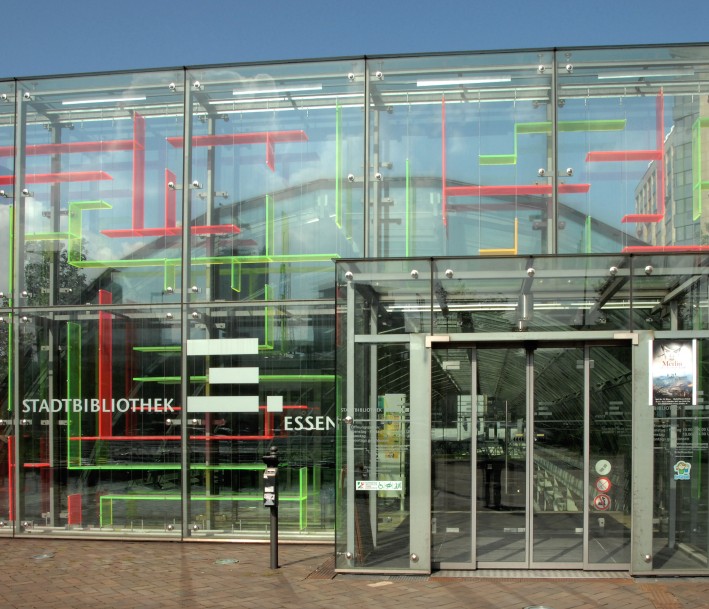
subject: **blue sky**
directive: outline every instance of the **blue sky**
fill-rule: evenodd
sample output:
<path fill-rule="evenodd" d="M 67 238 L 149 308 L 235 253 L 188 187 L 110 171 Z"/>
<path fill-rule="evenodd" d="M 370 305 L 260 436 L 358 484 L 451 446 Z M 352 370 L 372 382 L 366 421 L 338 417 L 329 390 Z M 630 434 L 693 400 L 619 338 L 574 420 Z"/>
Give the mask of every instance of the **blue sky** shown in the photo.
<path fill-rule="evenodd" d="M 709 0 L 669 2 L 629 0 L 541 0 L 488 0 L 362 0 L 346 2 L 339 0 L 275 0 L 246 2 L 242 0 L 122 0 L 114 2 L 103 0 L 4 0 L 0 33 L 0 78 L 87 72 L 342 56 L 578 46 L 709 42 Z"/>

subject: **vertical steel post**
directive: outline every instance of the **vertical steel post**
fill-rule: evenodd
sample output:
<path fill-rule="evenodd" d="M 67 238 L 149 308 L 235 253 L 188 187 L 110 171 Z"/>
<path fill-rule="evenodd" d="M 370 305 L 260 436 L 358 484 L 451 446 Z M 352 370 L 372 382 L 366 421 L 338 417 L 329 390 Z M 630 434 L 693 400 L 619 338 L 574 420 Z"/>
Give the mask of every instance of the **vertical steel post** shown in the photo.
<path fill-rule="evenodd" d="M 24 284 L 24 272 L 25 252 L 24 242 L 25 209 L 22 192 L 25 182 L 26 166 L 25 162 L 27 107 L 20 87 L 16 85 L 15 92 L 16 99 L 15 112 L 15 148 L 13 202 L 14 211 L 13 242 L 14 246 L 13 288 L 10 302 L 13 312 L 11 320 L 13 331 L 12 336 L 13 358 L 19 359 L 20 349 L 20 324 L 22 305 L 19 294 Z M 23 512 L 20 473 L 22 469 L 20 465 L 21 450 L 20 443 L 20 368 L 16 360 L 12 367 L 13 397 L 14 475 L 14 511 L 13 534 L 20 532 L 19 524 L 22 520 Z"/>
<path fill-rule="evenodd" d="M 356 290 L 351 279 L 347 281 L 346 302 L 346 411 L 344 434 L 345 438 L 345 488 L 342 494 L 345 502 L 346 510 L 346 550 L 347 566 L 351 568 L 355 563 L 356 550 L 355 519 L 355 446 L 356 438 L 353 427 L 355 416 L 356 383 L 361 376 L 355 374 L 356 366 L 355 332 L 356 312 Z"/>
<path fill-rule="evenodd" d="M 654 448 L 652 439 L 654 435 L 654 411 L 651 392 L 652 380 L 652 352 L 654 335 L 652 331 L 638 330 L 638 345 L 631 346 L 632 354 L 633 385 L 632 398 L 632 513 L 631 558 L 631 574 L 647 572 L 653 570 L 654 502 L 653 496 L 654 482 Z"/>

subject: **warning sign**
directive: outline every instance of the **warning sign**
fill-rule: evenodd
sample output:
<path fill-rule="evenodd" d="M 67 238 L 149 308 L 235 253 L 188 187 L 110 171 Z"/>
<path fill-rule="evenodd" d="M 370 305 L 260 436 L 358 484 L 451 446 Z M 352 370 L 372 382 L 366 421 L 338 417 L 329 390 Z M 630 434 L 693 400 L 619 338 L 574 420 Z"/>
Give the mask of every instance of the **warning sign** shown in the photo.
<path fill-rule="evenodd" d="M 600 477 L 596 482 L 596 489 L 601 493 L 607 493 L 610 489 L 612 485 L 609 478 L 605 477 Z"/>
<path fill-rule="evenodd" d="M 605 494 L 598 494 L 594 499 L 594 506 L 597 510 L 604 511 L 608 510 L 611 504 L 611 500 L 609 496 Z"/>
<path fill-rule="evenodd" d="M 388 490 L 393 491 L 403 491 L 403 483 L 401 480 L 387 481 L 356 480 L 355 482 L 357 491 L 384 491 Z"/>

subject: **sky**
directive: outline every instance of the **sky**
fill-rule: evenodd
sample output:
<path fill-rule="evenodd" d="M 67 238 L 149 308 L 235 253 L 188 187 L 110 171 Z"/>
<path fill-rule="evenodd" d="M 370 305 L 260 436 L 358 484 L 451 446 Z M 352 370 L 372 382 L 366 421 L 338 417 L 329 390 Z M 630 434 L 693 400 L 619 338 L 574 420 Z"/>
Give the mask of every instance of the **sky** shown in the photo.
<path fill-rule="evenodd" d="M 348 2 L 341 0 L 160 0 L 3 0 L 0 34 L 0 79 L 6 78 L 137 69 L 353 56 L 564 47 L 709 42 L 709 0 L 597 0 L 581 2 L 577 0 L 360 0 Z"/>

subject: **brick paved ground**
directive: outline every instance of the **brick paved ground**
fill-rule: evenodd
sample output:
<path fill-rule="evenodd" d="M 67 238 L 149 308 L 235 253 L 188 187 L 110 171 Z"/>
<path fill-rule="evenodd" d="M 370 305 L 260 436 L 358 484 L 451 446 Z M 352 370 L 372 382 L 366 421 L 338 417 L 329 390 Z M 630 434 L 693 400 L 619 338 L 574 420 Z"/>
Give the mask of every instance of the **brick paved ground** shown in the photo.
<path fill-rule="evenodd" d="M 603 607 L 626 609 L 690 609 L 709 608 L 709 578 L 636 579 L 624 578 L 581 579 L 532 579 L 354 576 L 334 576 L 330 570 L 332 551 L 330 546 L 281 545 L 279 552 L 280 569 L 270 570 L 269 546 L 215 543 L 121 542 L 77 540 L 0 539 L 1 566 L 0 571 L 0 608 L 47 609 L 268 608 L 358 608 L 519 609 L 532 605 L 544 605 L 553 609 L 585 609 Z"/>

